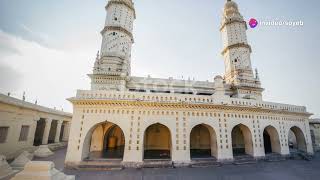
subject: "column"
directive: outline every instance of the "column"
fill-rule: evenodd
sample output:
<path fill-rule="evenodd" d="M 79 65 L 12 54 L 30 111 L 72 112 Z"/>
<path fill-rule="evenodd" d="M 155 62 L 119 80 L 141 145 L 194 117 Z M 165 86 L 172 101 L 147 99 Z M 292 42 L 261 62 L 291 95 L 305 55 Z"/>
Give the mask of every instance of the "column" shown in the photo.
<path fill-rule="evenodd" d="M 306 136 L 305 134 L 306 138 L 305 137 L 306 141 L 307 151 L 308 154 L 312 154 L 313 156 L 314 152 L 313 145 L 311 137 L 311 133 L 310 128 L 309 121 L 307 118 L 305 121 L 305 130 Z"/>
<path fill-rule="evenodd" d="M 61 128 L 63 121 L 61 120 L 59 120 L 57 124 L 56 134 L 55 137 L 55 141 L 53 142 L 58 143 L 60 142 L 60 136 Z"/>
<path fill-rule="evenodd" d="M 69 138 L 69 135 L 71 124 L 72 123 L 68 122 L 66 123 L 65 123 L 63 135 L 62 141 L 67 142 Z"/>
<path fill-rule="evenodd" d="M 30 133 L 29 137 L 30 139 L 30 143 L 31 141 L 33 146 L 34 144 L 36 134 L 37 124 L 40 119 L 40 117 L 38 116 L 34 117 L 33 118 L 33 122 L 30 128 L 29 134 Z"/>
<path fill-rule="evenodd" d="M 42 144 L 44 145 L 48 144 L 48 140 L 51 127 L 52 120 L 51 118 L 47 118 L 46 120 L 45 118 L 45 127 L 42 140 Z"/>

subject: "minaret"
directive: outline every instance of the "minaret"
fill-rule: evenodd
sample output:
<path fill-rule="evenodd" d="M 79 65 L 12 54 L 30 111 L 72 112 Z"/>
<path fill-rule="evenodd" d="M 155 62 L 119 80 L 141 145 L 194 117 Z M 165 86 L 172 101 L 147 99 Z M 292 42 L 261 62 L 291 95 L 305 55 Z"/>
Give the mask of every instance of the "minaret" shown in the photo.
<path fill-rule="evenodd" d="M 223 43 L 223 49 L 222 54 L 224 58 L 225 66 L 225 79 L 226 83 L 231 84 L 234 90 L 234 97 L 253 99 L 261 99 L 263 89 L 261 88 L 261 84 L 259 80 L 254 77 L 250 56 L 252 51 L 251 47 L 248 43 L 246 34 L 247 26 L 246 22 L 243 17 L 240 13 L 237 4 L 231 0 L 227 0 L 224 9 L 220 32 L 222 33 Z"/>
<path fill-rule="evenodd" d="M 109 0 L 106 8 L 107 14 L 104 28 L 101 32 L 102 38 L 102 42 L 100 54 L 98 54 L 95 63 L 92 76 L 91 74 L 92 84 L 92 90 L 116 90 L 120 91 L 125 90 L 126 79 L 131 73 L 131 47 L 134 42 L 132 33 L 133 29 L 133 22 L 135 19 L 135 12 L 134 5 L 132 0 Z"/>

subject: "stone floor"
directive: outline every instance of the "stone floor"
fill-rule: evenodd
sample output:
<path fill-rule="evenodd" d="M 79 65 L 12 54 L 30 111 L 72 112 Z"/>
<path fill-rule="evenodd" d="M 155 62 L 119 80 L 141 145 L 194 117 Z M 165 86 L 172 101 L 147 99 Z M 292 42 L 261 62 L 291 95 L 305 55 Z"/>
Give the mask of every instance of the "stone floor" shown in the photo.
<path fill-rule="evenodd" d="M 113 180 L 191 180 L 195 179 L 200 180 L 273 180 L 320 180 L 320 154 L 316 154 L 315 158 L 310 162 L 302 160 L 291 160 L 279 162 L 260 162 L 256 164 L 242 165 L 224 165 L 220 167 L 196 168 L 187 168 L 165 169 L 127 169 L 119 171 L 107 171 L 103 172 L 91 171 L 81 171 L 65 170 L 63 166 L 65 155 L 65 149 L 62 149 L 55 152 L 54 156 L 47 158 L 35 159 L 40 160 L 52 161 L 56 164 L 56 168 L 63 171 L 67 174 L 72 175 L 76 175 L 76 180 L 106 180 L 104 179 Z"/>

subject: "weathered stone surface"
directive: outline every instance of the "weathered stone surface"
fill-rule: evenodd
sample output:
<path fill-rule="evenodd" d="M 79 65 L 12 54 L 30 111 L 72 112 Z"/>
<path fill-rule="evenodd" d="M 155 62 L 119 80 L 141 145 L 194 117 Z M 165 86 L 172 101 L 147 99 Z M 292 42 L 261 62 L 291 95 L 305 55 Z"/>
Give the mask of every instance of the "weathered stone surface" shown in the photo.
<path fill-rule="evenodd" d="M 38 145 L 42 144 L 42 139 L 44 139 L 44 133 L 42 133 L 44 130 L 44 124 L 46 119 L 55 119 L 52 121 L 64 121 L 60 129 L 64 131 L 61 133 L 63 141 L 68 141 L 71 120 L 73 114 L 50 108 L 38 105 L 33 102 L 31 103 L 26 100 L 24 101 L 20 99 L 0 93 L 0 125 L 8 128 L 6 138 L 4 142 L 0 143 L 0 154 L 4 155 L 9 160 L 15 159 L 17 157 L 24 151 L 34 152 L 37 148 L 33 144 Z M 22 126 L 29 129 L 28 137 L 27 135 L 23 142 L 18 140 L 20 135 Z M 53 126 L 53 132 L 58 132 L 58 127 L 54 128 Z M 11 114 L 15 114 L 19 115 L 19 119 L 14 116 Z"/>
<path fill-rule="evenodd" d="M 48 145 L 43 145 L 39 146 L 39 148 L 34 152 L 34 156 L 39 157 L 46 157 L 50 156 L 54 154 L 48 147 Z"/>
<path fill-rule="evenodd" d="M 26 151 L 25 151 L 22 153 L 16 158 L 15 159 L 10 165 L 15 169 L 23 169 L 26 164 L 32 160 L 34 155 Z"/>
<path fill-rule="evenodd" d="M 25 165 L 24 170 L 17 174 L 10 180 L 75 180 L 75 176 L 69 176 L 59 171 L 54 168 L 54 164 L 53 162 L 45 161 L 30 161 Z"/>
<path fill-rule="evenodd" d="M 4 178 L 10 175 L 11 175 L 17 171 L 15 171 L 13 170 L 7 162 L 6 159 L 6 157 L 2 155 L 0 155 L 0 179 Z"/>

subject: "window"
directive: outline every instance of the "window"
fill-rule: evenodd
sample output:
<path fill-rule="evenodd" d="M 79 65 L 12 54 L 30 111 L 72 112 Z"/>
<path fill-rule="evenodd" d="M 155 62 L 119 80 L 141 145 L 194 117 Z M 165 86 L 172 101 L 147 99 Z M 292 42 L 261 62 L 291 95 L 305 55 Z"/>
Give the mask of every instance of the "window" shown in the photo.
<path fill-rule="evenodd" d="M 29 126 L 22 126 L 21 129 L 20 134 L 19 141 L 27 141 L 28 137 L 29 130 Z"/>
<path fill-rule="evenodd" d="M 0 127 L 0 143 L 5 143 L 5 142 L 7 138 L 9 127 Z"/>

